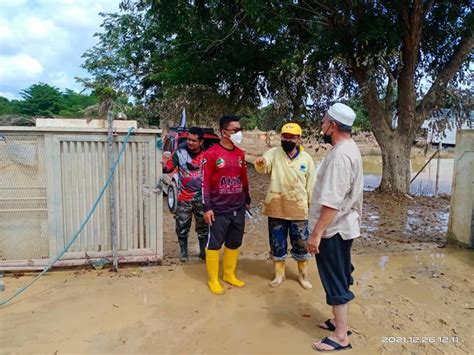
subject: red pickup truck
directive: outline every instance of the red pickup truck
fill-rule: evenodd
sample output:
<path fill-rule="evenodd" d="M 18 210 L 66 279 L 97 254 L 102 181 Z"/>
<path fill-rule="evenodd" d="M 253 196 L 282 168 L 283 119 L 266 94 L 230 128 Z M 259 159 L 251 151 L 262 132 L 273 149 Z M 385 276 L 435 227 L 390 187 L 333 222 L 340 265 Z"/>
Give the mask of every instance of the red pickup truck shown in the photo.
<path fill-rule="evenodd" d="M 165 165 L 167 161 L 171 158 L 174 153 L 178 148 L 185 147 L 188 133 L 188 128 L 177 127 L 179 128 L 170 128 L 163 139 L 162 154 L 163 164 Z M 179 176 L 178 175 L 178 169 L 174 169 L 176 170 L 167 174 L 163 174 L 162 180 L 164 193 L 167 195 L 167 202 L 169 210 L 173 213 L 176 213 L 177 203 L 177 188 Z M 204 132 L 203 150 L 207 149 L 214 144 L 219 142 L 219 137 L 214 132 L 213 128 L 203 128 Z"/>

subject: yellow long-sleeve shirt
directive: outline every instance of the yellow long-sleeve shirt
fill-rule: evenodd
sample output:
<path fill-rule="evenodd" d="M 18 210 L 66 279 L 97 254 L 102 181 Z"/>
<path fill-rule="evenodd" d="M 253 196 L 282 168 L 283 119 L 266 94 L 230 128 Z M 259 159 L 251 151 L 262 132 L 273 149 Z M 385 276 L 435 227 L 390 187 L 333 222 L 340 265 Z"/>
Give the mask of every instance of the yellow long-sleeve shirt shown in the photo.
<path fill-rule="evenodd" d="M 281 147 L 275 147 L 264 153 L 265 164 L 255 165 L 257 172 L 261 173 L 270 174 L 270 183 L 268 192 L 264 203 L 263 214 L 270 217 L 296 221 L 308 219 L 308 209 L 316 179 L 316 173 L 313 160 L 309 154 L 303 151 L 303 147 L 298 147 L 299 155 L 291 160 Z"/>

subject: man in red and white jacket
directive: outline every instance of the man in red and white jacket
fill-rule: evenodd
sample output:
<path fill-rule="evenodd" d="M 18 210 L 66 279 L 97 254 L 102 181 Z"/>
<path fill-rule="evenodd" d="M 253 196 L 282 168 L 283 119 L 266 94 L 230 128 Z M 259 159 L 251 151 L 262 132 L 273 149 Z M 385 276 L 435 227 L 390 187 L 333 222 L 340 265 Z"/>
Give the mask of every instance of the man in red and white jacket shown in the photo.
<path fill-rule="evenodd" d="M 242 242 L 245 224 L 245 210 L 250 204 L 250 198 L 246 165 L 244 152 L 234 144 L 241 143 L 242 135 L 239 118 L 235 116 L 223 116 L 220 120 L 220 127 L 221 139 L 220 143 L 213 146 L 204 153 L 202 174 L 202 191 L 204 211 L 204 220 L 209 226 L 209 233 L 206 251 L 206 264 L 209 278 L 208 285 L 213 294 L 224 294 L 224 289 L 218 280 L 219 260 L 219 251 L 224 243 L 223 277 L 224 281 L 234 286 L 243 287 L 245 283 L 234 276 L 240 248 Z"/>

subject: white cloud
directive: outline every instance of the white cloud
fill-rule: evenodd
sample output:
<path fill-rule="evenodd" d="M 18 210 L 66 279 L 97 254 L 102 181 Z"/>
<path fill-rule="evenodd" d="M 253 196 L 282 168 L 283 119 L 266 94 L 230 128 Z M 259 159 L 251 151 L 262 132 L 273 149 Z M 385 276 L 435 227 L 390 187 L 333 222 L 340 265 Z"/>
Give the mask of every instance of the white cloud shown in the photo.
<path fill-rule="evenodd" d="M 21 76 L 29 78 L 36 78 L 43 72 L 44 68 L 42 64 L 36 59 L 24 54 L 20 54 L 12 57 L 0 57 L 0 82 L 15 80 L 16 77 Z"/>
<path fill-rule="evenodd" d="M 54 72 L 49 75 L 51 85 L 64 88 L 69 87 L 73 84 L 74 84 L 73 79 L 65 72 Z"/>
<path fill-rule="evenodd" d="M 119 0 L 0 0 L 0 93 L 8 94 L 15 93 L 17 98 L 20 91 L 40 81 L 56 86 L 63 90 L 69 88 L 76 90 L 81 90 L 80 85 L 75 82 L 74 77 L 78 76 L 82 77 L 87 76 L 87 72 L 80 67 L 83 62 L 82 54 L 93 46 L 97 40 L 92 34 L 101 31 L 100 25 L 103 19 L 99 16 L 99 12 L 118 12 Z"/>
<path fill-rule="evenodd" d="M 54 36 L 54 31 L 57 30 L 52 20 L 43 19 L 35 17 L 28 17 L 24 22 L 24 31 L 23 35 L 24 35 L 26 39 L 33 40 L 43 40 L 43 39 L 47 40 L 49 36 Z"/>
<path fill-rule="evenodd" d="M 8 41 L 14 38 L 14 34 L 12 30 L 11 30 L 6 22 L 2 21 L 0 21 L 0 40 L 3 41 Z"/>
<path fill-rule="evenodd" d="M 54 17 L 56 21 L 64 27 L 79 29 L 81 28 L 85 29 L 94 27 L 100 25 L 100 20 L 99 16 L 91 16 L 90 10 L 76 6 L 72 6 L 70 7 L 66 7 L 57 12 Z"/>

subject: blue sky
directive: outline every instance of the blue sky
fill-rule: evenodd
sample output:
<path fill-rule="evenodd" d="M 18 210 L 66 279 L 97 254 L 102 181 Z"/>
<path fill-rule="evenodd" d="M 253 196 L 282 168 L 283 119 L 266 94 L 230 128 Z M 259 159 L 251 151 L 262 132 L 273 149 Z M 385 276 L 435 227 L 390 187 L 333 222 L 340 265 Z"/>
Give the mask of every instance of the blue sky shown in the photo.
<path fill-rule="evenodd" d="M 120 0 L 0 0 L 0 95 L 10 99 L 19 98 L 19 92 L 33 84 L 41 81 L 62 89 L 68 88 L 78 91 L 82 89 L 74 80 L 74 76 L 87 76 L 87 72 L 79 67 L 83 62 L 81 56 L 85 51 L 93 46 L 97 41 L 93 34 L 101 30 L 100 25 L 103 21 L 98 12 L 118 12 L 118 7 Z"/>

